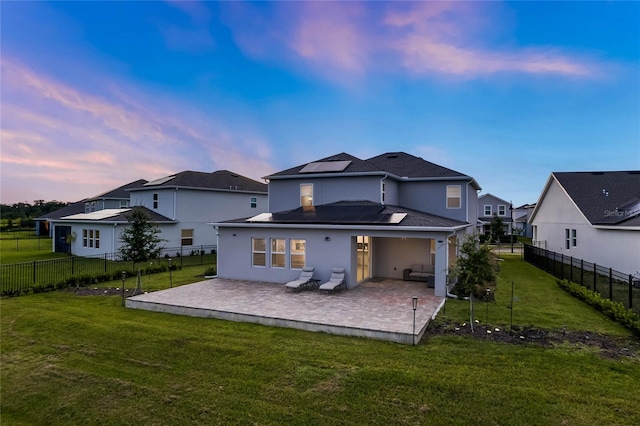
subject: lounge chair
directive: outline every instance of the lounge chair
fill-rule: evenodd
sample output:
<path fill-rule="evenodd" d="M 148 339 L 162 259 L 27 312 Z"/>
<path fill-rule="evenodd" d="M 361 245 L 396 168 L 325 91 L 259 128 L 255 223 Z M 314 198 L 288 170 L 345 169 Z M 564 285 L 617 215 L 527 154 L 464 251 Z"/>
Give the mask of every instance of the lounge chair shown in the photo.
<path fill-rule="evenodd" d="M 345 268 L 333 268 L 331 276 L 329 280 L 319 286 L 319 290 L 325 290 L 326 292 L 333 291 L 337 290 L 341 288 L 346 288 L 345 273 Z"/>
<path fill-rule="evenodd" d="M 301 272 L 300 276 L 297 280 L 291 281 L 285 284 L 286 291 L 290 290 L 301 290 L 305 288 L 313 289 L 318 286 L 319 280 L 313 279 L 314 267 L 304 267 Z"/>

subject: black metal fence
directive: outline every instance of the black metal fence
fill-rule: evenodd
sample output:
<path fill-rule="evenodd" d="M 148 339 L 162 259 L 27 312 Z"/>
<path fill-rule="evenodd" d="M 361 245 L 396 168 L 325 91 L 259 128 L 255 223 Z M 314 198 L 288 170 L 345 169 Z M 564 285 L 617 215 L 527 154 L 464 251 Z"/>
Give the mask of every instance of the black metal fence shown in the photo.
<path fill-rule="evenodd" d="M 179 267 L 215 264 L 216 245 L 203 245 L 172 248 L 164 248 L 159 258 L 142 264 L 136 264 L 132 261 L 123 261 L 117 253 L 112 253 L 89 257 L 71 256 L 63 258 L 0 265 L 1 294 L 16 294 L 58 283 L 70 277 L 90 276 L 94 277 L 120 274 L 122 270 L 135 271 L 139 267 L 150 267 L 162 265 L 169 266 L 170 259 L 173 266 Z"/>
<path fill-rule="evenodd" d="M 561 279 L 565 279 L 579 284 L 613 301 L 622 303 L 627 309 L 631 309 L 640 314 L 640 277 L 622 273 L 616 270 L 575 258 L 530 245 L 525 245 L 524 252 L 524 260 Z"/>

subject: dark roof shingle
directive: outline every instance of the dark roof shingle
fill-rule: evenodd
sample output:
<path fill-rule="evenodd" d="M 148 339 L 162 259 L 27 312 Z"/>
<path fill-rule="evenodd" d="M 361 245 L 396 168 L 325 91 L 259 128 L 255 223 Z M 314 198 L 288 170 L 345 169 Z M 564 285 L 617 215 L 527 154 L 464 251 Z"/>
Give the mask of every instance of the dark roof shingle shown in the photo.
<path fill-rule="evenodd" d="M 135 190 L 164 187 L 176 187 L 206 189 L 216 190 L 239 191 L 267 193 L 267 185 L 249 178 L 227 170 L 221 170 L 209 173 L 192 171 L 185 171 L 154 181 L 149 182 L 142 187 L 134 189 Z"/>
<path fill-rule="evenodd" d="M 640 213 L 640 171 L 609 171 L 605 172 L 554 172 L 553 175 L 592 225 L 612 224 L 619 225 L 630 225 Z"/>

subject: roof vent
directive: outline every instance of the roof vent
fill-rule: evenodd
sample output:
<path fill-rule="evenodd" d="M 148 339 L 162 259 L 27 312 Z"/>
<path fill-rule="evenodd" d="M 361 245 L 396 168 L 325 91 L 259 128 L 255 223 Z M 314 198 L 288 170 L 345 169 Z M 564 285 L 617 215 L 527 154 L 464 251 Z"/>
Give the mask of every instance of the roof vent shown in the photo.
<path fill-rule="evenodd" d="M 601 172 L 591 172 L 592 175 L 602 175 L 605 173 Z"/>
<path fill-rule="evenodd" d="M 604 189 L 603 188 L 602 193 L 605 197 L 608 197 L 609 193 L 606 189 Z"/>
<path fill-rule="evenodd" d="M 388 155 L 387 158 L 389 159 L 393 159 L 398 158 L 398 155 L 394 154 L 392 155 Z"/>

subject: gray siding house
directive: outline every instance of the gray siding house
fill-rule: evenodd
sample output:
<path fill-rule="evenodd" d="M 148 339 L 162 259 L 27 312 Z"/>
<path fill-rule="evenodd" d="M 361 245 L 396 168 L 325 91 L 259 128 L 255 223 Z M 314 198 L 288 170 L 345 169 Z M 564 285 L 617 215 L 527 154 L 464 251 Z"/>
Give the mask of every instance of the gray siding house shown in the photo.
<path fill-rule="evenodd" d="M 491 222 L 495 216 L 499 217 L 503 222 L 505 234 L 510 235 L 513 223 L 511 206 L 510 202 L 488 193 L 478 197 L 478 215 L 479 227 L 482 234 L 487 235 L 490 233 L 490 226 Z"/>
<path fill-rule="evenodd" d="M 144 208 L 161 230 L 160 237 L 166 240 L 163 245 L 170 248 L 198 249 L 201 245 L 216 245 L 216 235 L 209 223 L 267 212 L 267 185 L 226 170 L 209 173 L 192 171 L 185 171 L 125 189 L 128 196 L 126 207 L 122 207 L 122 201 L 118 200 L 118 208 L 108 208 L 86 211 L 61 217 L 53 221 L 55 228 L 64 227 L 70 234 L 75 232 L 76 240 L 71 248 L 73 253 L 82 256 L 89 256 L 117 252 L 121 246 L 120 235 L 128 223 L 126 215 L 133 208 Z M 101 207 L 107 203 L 95 204 Z"/>
<path fill-rule="evenodd" d="M 365 160 L 343 153 L 298 166 L 267 176 L 269 187 L 269 213 L 213 224 L 218 233 L 218 276 L 223 278 L 283 283 L 298 277 L 303 266 L 314 266 L 316 278 L 324 281 L 329 278 L 332 268 L 345 268 L 347 285 L 351 288 L 368 279 L 379 277 L 403 279 L 403 271 L 413 264 L 429 265 L 434 274 L 435 295 L 446 296 L 448 268 L 455 258 L 459 239 L 474 231 L 477 220 L 477 191 L 481 189 L 473 178 L 402 152 L 392 152 Z"/>

